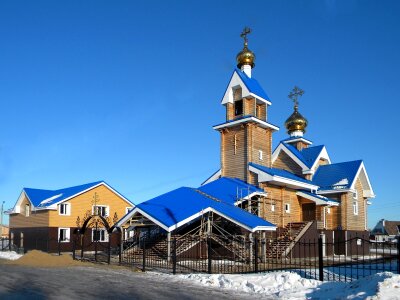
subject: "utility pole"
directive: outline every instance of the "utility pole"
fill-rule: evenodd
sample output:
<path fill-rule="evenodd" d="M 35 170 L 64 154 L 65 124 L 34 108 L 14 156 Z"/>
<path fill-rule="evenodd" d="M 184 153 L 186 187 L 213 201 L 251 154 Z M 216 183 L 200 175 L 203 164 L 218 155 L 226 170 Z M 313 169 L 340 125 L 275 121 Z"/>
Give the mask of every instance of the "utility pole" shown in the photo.
<path fill-rule="evenodd" d="M 2 238 L 3 234 L 3 217 L 4 205 L 5 201 L 2 201 L 0 215 L 0 238 Z"/>

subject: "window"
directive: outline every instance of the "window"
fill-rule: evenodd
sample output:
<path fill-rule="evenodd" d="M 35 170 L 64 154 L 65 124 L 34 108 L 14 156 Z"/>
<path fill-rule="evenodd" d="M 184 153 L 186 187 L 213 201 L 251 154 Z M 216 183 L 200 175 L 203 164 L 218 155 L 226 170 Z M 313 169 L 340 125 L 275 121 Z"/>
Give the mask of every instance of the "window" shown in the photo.
<path fill-rule="evenodd" d="M 59 228 L 58 231 L 58 240 L 61 242 L 69 242 L 70 240 L 70 228 Z"/>
<path fill-rule="evenodd" d="M 271 204 L 271 211 L 274 212 L 275 210 L 275 204 Z"/>
<path fill-rule="evenodd" d="M 352 194 L 353 199 L 358 199 L 358 193 L 356 189 Z"/>
<path fill-rule="evenodd" d="M 263 151 L 261 150 L 259 150 L 259 159 L 262 160 L 263 160 Z"/>
<path fill-rule="evenodd" d="M 107 217 L 109 214 L 109 208 L 108 206 L 100 205 L 96 205 L 98 206 L 93 206 L 93 214 L 98 215 L 103 217 Z"/>
<path fill-rule="evenodd" d="M 27 204 L 25 206 L 25 216 L 28 217 L 30 216 L 30 206 L 31 205 Z"/>
<path fill-rule="evenodd" d="M 104 242 L 108 242 L 108 234 L 105 229 L 92 229 L 92 241 Z"/>
<path fill-rule="evenodd" d="M 358 215 L 358 203 L 359 202 L 355 201 L 353 203 L 353 211 L 354 215 Z"/>
<path fill-rule="evenodd" d="M 329 207 L 327 207 L 326 211 L 329 215 L 331 212 L 331 208 Z"/>
<path fill-rule="evenodd" d="M 63 203 L 59 205 L 59 215 L 70 215 L 70 204 L 68 203 Z"/>
<path fill-rule="evenodd" d="M 239 100 L 235 101 L 235 116 L 238 116 L 243 114 L 243 100 Z"/>
<path fill-rule="evenodd" d="M 285 213 L 290 213 L 290 204 L 286 203 L 285 206 Z"/>

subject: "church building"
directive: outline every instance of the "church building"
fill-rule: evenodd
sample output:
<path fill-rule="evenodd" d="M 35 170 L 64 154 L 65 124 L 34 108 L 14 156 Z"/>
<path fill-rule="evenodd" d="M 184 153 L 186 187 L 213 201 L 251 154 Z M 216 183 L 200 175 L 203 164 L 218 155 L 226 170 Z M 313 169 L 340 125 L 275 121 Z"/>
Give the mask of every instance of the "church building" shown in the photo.
<path fill-rule="evenodd" d="M 269 109 L 271 101 L 267 94 L 252 74 L 255 64 L 255 55 L 248 47 L 247 35 L 250 31 L 245 31 L 242 35 L 244 39 L 244 48 L 237 56 L 237 66 L 234 70 L 221 102 L 226 107 L 226 120 L 212 128 L 220 132 L 221 140 L 221 168 L 203 184 L 207 184 L 219 178 L 238 178 L 263 190 L 266 194 L 255 196 L 242 205 L 246 209 L 281 228 L 306 222 L 315 221 L 317 228 L 321 230 L 339 230 L 365 232 L 367 228 L 367 206 L 374 195 L 363 161 L 332 162 L 325 145 L 316 145 L 305 137 L 308 121 L 299 111 L 298 100 L 304 92 L 296 86 L 289 96 L 294 102 L 294 111 L 285 122 L 288 138 L 279 142 L 278 146 L 272 151 L 273 133 L 280 128 L 268 122 Z M 238 191 L 238 200 L 241 192 Z"/>
<path fill-rule="evenodd" d="M 292 243 L 306 237 L 316 239 L 322 232 L 329 241 L 349 238 L 356 235 L 367 236 L 367 206 L 374 195 L 363 161 L 332 162 L 325 145 L 316 145 L 305 137 L 308 121 L 299 113 L 298 99 L 304 92 L 296 86 L 288 97 L 294 101 L 294 111 L 284 123 L 289 137 L 279 142 L 278 146 L 273 150 L 273 134 L 280 128 L 268 122 L 269 108 L 272 103 L 266 92 L 254 77 L 255 55 L 248 47 L 247 35 L 250 31 L 247 27 L 241 35 L 244 39 L 244 46 L 237 56 L 237 66 L 233 71 L 221 102 L 226 109 L 225 122 L 212 127 L 220 133 L 220 169 L 197 188 L 183 187 L 144 202 L 138 205 L 120 220 L 117 225 L 126 233 L 156 226 L 168 234 L 168 240 L 173 235 L 185 235 L 191 232 L 199 234 L 205 233 L 209 236 L 223 228 L 224 234 L 241 235 L 251 239 L 254 234 L 263 237 L 275 238 L 276 244 L 271 247 L 278 254 L 286 253 L 287 244 L 280 246 L 279 241 L 284 240 Z"/>

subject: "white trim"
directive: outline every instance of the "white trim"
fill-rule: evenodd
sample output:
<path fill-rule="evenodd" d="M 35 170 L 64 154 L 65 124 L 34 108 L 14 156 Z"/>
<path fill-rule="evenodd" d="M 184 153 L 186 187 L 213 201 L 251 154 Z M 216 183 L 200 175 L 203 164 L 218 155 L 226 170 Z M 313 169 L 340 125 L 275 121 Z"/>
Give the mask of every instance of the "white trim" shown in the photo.
<path fill-rule="evenodd" d="M 236 201 L 234 204 L 236 206 L 242 203 L 242 202 L 252 198 L 254 196 L 263 196 L 265 197 L 269 194 L 266 192 L 261 192 L 258 191 L 254 192 Z"/>
<path fill-rule="evenodd" d="M 99 240 L 97 241 L 101 243 L 101 242 L 106 243 L 104 242 L 109 242 L 109 234 L 106 229 L 107 228 L 101 227 L 99 228 L 92 228 L 92 234 L 91 241 L 94 242 L 95 242 L 94 237 L 94 233 L 95 231 L 104 232 L 104 240 L 101 240 L 101 235 Z"/>
<path fill-rule="evenodd" d="M 251 92 L 250 93 L 249 95 L 253 97 L 257 100 L 259 100 L 266 103 L 269 107 L 270 106 L 273 104 L 271 102 Z"/>
<path fill-rule="evenodd" d="M 58 214 L 61 216 L 70 216 L 71 214 L 71 203 L 60 203 L 58 206 Z M 61 213 L 61 206 L 64 205 L 65 205 L 66 213 L 64 214 Z"/>
<path fill-rule="evenodd" d="M 320 159 L 326 159 L 330 165 L 331 163 L 331 161 L 325 146 L 324 145 L 316 159 L 315 160 L 311 168 L 310 169 L 314 170 L 316 166 Z"/>
<path fill-rule="evenodd" d="M 202 186 L 216 180 L 220 178 L 222 173 L 221 169 L 220 169 L 213 174 L 200 185 Z"/>
<path fill-rule="evenodd" d="M 270 128 L 276 131 L 280 130 L 278 129 L 280 128 L 276 126 L 261 120 L 253 116 L 249 116 L 244 118 L 228 122 L 214 126 L 213 125 L 213 129 L 217 130 L 228 127 L 231 127 L 242 123 L 251 121 L 259 124 L 261 127 L 266 128 Z"/>
<path fill-rule="evenodd" d="M 326 205 L 335 206 L 339 206 L 340 204 L 336 202 L 329 201 L 329 199 L 323 196 L 319 196 L 327 199 L 325 201 L 320 199 L 316 197 L 314 197 L 308 194 L 301 191 L 299 191 L 295 193 L 297 195 L 312 201 L 316 203 L 316 205 Z"/>
<path fill-rule="evenodd" d="M 228 220 L 249 231 L 253 232 L 259 230 L 272 230 L 270 231 L 276 230 L 276 226 L 272 227 L 262 226 L 258 226 L 253 229 L 241 223 L 234 220 L 222 213 L 210 207 L 208 207 L 171 226 L 168 227 L 156 219 L 152 217 L 137 207 L 133 210 L 116 224 L 117 227 L 121 227 L 124 224 L 137 212 L 141 214 L 162 228 L 168 232 L 171 232 L 177 229 L 183 225 L 201 216 L 202 215 L 211 211 L 216 213 Z"/>
<path fill-rule="evenodd" d="M 302 142 L 306 143 L 305 144 L 311 145 L 314 144 L 310 141 L 302 137 L 300 137 L 298 138 L 286 140 L 284 140 L 281 142 L 289 144 L 301 141 Z"/>
<path fill-rule="evenodd" d="M 267 173 L 252 166 L 249 166 L 249 170 L 257 174 L 258 176 L 258 182 L 267 182 L 271 181 L 276 183 L 280 183 L 286 185 L 290 187 L 299 188 L 303 188 L 311 190 L 317 190 L 318 186 L 286 178 L 275 175 L 271 175 Z"/>
<path fill-rule="evenodd" d="M 108 205 L 98 204 L 100 205 L 95 204 L 97 205 L 92 205 L 92 215 L 94 215 L 95 214 L 94 209 L 94 207 L 105 207 L 105 215 L 101 216 L 104 217 L 109 217 L 110 213 L 110 206 Z"/>
<path fill-rule="evenodd" d="M 352 204 L 353 208 L 353 215 L 359 215 L 359 209 L 358 200 L 353 200 L 353 206 Z"/>
<path fill-rule="evenodd" d="M 249 90 L 246 85 L 240 77 L 237 70 L 235 70 L 232 75 L 230 79 L 227 87 L 221 102 L 222 105 L 226 105 L 228 103 L 233 103 L 234 99 L 233 98 L 233 89 L 239 86 L 242 88 L 242 98 L 246 98 L 250 96 L 255 98 L 261 101 L 267 103 L 265 104 L 269 105 L 273 104 L 269 101 L 249 91 Z"/>
<path fill-rule="evenodd" d="M 290 207 L 290 203 L 284 203 L 284 207 L 285 213 L 290 214 L 291 211 Z"/>
<path fill-rule="evenodd" d="M 349 189 L 331 189 L 333 190 L 328 190 L 318 191 L 318 189 L 316 193 L 319 194 L 324 195 L 322 194 L 327 194 L 344 193 L 350 192 L 353 190 Z"/>
<path fill-rule="evenodd" d="M 278 147 L 275 150 L 272 155 L 271 161 L 272 165 L 278 157 L 280 152 L 281 151 L 283 150 L 287 155 L 301 167 L 303 172 L 305 171 L 309 171 L 310 169 L 298 158 L 286 147 L 285 143 L 280 143 Z"/>
<path fill-rule="evenodd" d="M 59 227 L 58 230 L 58 237 L 57 241 L 59 241 L 62 243 L 66 243 L 70 242 L 70 229 L 69 227 L 65 228 L 67 227 Z M 60 241 L 60 234 L 60 230 L 66 230 L 66 239 Z"/>
<path fill-rule="evenodd" d="M 370 198 L 375 198 L 375 195 L 373 191 L 372 187 L 370 183 L 369 178 L 367 173 L 363 162 L 361 162 L 359 169 L 358 169 L 356 174 L 351 185 L 350 184 L 350 189 L 355 189 L 355 185 L 358 178 L 362 170 L 364 172 L 365 180 L 369 189 L 366 189 L 363 185 L 363 197 Z M 363 181 L 362 179 L 361 181 Z"/>

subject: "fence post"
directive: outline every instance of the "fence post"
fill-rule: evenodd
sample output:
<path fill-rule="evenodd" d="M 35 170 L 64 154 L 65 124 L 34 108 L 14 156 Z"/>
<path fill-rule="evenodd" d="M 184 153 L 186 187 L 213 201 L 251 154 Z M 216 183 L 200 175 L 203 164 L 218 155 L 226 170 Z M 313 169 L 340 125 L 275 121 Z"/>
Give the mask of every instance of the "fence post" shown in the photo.
<path fill-rule="evenodd" d="M 73 241 L 73 250 L 72 248 L 73 252 L 73 260 L 77 259 L 76 258 L 76 237 L 74 234 Z"/>
<path fill-rule="evenodd" d="M 254 250 L 254 260 L 255 258 L 254 265 L 254 270 L 256 274 L 258 271 L 258 255 L 259 251 L 258 246 L 258 239 L 256 236 L 254 240 L 254 245 L 255 249 Z"/>
<path fill-rule="evenodd" d="M 61 249 L 60 250 L 61 245 L 61 238 L 59 238 L 58 241 L 58 254 L 60 257 L 61 253 L 60 255 Z"/>
<path fill-rule="evenodd" d="M 176 273 L 177 256 L 177 244 L 176 237 L 174 237 L 173 242 L 173 251 L 172 255 L 173 271 L 174 276 Z"/>
<path fill-rule="evenodd" d="M 324 276 L 323 271 L 323 240 L 321 234 L 318 238 L 318 255 L 319 261 L 318 259 L 319 275 L 319 280 L 322 281 L 323 281 Z"/>
<path fill-rule="evenodd" d="M 10 233 L 9 236 L 9 251 L 13 250 L 12 249 L 12 244 L 14 244 L 14 233 Z"/>
<path fill-rule="evenodd" d="M 212 259 L 211 255 L 212 257 L 211 244 L 211 239 L 208 235 L 207 240 L 207 252 L 208 256 L 207 254 L 208 264 L 208 273 L 211 274 L 212 274 Z"/>
<path fill-rule="evenodd" d="M 110 264 L 111 258 L 111 234 L 109 235 L 108 246 L 108 264 Z"/>
<path fill-rule="evenodd" d="M 20 248 L 24 248 L 24 235 L 22 231 L 20 234 Z"/>
<path fill-rule="evenodd" d="M 143 258 L 142 267 L 142 271 L 145 272 L 146 264 L 146 243 L 144 237 L 143 239 Z"/>
<path fill-rule="evenodd" d="M 122 261 L 123 247 L 123 238 L 121 237 L 120 245 L 119 250 L 119 263 L 121 266 Z"/>
<path fill-rule="evenodd" d="M 82 246 L 81 251 L 81 261 L 83 261 L 84 251 L 84 235 L 80 233 L 79 233 L 81 240 L 81 248 Z"/>
<path fill-rule="evenodd" d="M 96 240 L 94 241 L 95 245 L 95 260 L 97 263 L 97 250 L 98 240 L 96 235 Z"/>
<path fill-rule="evenodd" d="M 397 271 L 399 275 L 400 273 L 400 237 L 397 237 Z"/>

